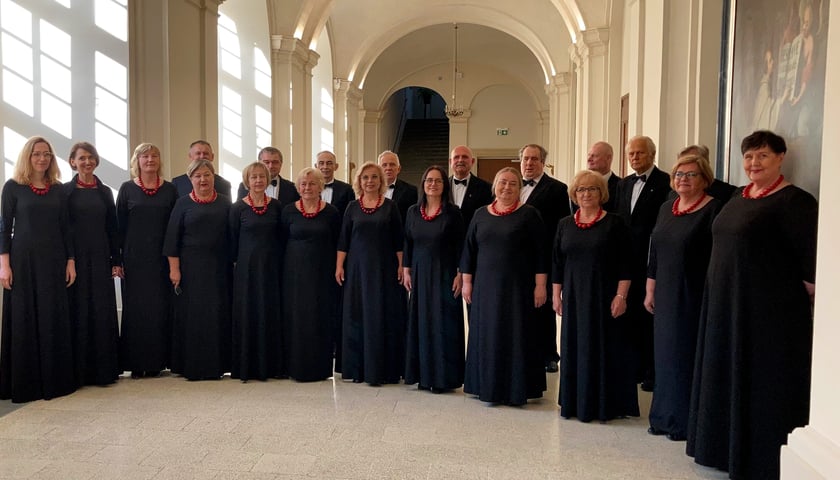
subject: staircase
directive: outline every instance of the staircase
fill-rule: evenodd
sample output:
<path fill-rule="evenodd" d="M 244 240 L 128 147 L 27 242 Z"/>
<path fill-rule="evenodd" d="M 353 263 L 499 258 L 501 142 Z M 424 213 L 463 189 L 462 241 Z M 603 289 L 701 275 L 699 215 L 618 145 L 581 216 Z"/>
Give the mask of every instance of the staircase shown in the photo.
<path fill-rule="evenodd" d="M 429 166 L 437 164 L 443 167 L 448 172 L 449 138 L 449 126 L 448 119 L 408 119 L 405 124 L 402 140 L 397 150 L 400 160 L 401 167 L 400 179 L 416 186 L 420 186 L 422 174 Z"/>

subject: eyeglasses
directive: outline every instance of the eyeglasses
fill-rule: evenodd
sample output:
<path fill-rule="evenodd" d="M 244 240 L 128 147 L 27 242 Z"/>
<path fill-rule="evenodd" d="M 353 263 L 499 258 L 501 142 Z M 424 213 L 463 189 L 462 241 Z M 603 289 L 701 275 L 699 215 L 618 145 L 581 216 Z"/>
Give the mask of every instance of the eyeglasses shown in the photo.
<path fill-rule="evenodd" d="M 576 188 L 575 192 L 579 193 L 592 192 L 590 193 L 598 192 L 600 191 L 600 187 L 596 186 L 590 186 L 586 187 L 583 186 Z"/>
<path fill-rule="evenodd" d="M 425 181 L 425 183 L 431 185 L 438 184 L 442 184 L 444 183 L 442 179 L 438 178 L 426 178 Z"/>
<path fill-rule="evenodd" d="M 53 158 L 53 154 L 49 152 L 32 152 L 31 155 L 32 157 L 48 159 L 48 160 Z"/>
<path fill-rule="evenodd" d="M 680 178 L 686 177 L 687 178 L 692 179 L 699 176 L 701 174 L 698 172 L 683 172 L 679 171 L 674 173 L 674 177 L 679 179 Z"/>

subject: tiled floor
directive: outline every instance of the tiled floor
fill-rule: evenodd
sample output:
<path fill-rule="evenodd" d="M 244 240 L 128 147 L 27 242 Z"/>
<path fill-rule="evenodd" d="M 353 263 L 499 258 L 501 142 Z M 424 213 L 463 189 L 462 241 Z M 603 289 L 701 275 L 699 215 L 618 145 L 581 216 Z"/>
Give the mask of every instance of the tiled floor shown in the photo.
<path fill-rule="evenodd" d="M 556 404 L 557 373 L 549 376 L 549 397 L 520 408 L 487 405 L 460 392 L 438 395 L 400 384 L 378 388 L 332 380 L 308 384 L 280 381 L 242 383 L 228 378 L 214 382 L 189 382 L 172 376 L 139 380 L 125 378 L 108 388 L 88 387 L 64 398 L 30 403 L 0 417 L 0 478 L 116 479 L 540 479 L 725 479 L 726 474 L 695 465 L 684 453 L 685 442 L 676 443 L 646 434 L 646 418 L 587 424 L 560 418 Z M 648 393 L 640 396 L 644 416 L 651 398 Z M 0 414 L 8 411 L 9 402 L 0 402 Z"/>

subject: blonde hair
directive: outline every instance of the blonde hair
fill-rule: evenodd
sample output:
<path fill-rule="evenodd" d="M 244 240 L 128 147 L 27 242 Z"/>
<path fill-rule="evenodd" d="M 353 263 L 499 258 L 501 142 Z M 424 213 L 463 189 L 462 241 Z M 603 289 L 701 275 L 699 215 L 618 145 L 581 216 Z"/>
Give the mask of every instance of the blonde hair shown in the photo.
<path fill-rule="evenodd" d="M 202 159 L 197 159 L 190 163 L 186 173 L 187 177 L 191 177 L 194 172 L 202 167 L 206 167 L 210 170 L 211 174 L 215 175 L 215 169 L 212 162 L 210 160 Z"/>
<path fill-rule="evenodd" d="M 139 157 L 153 150 L 157 150 L 159 158 L 161 153 L 159 148 L 155 145 L 151 143 L 141 143 L 135 148 L 130 161 L 130 175 L 132 179 L 140 176 Z M 160 161 L 158 166 L 157 175 L 162 176 L 162 161 Z"/>
<path fill-rule="evenodd" d="M 585 180 L 592 179 L 599 189 L 600 196 L 599 201 L 602 206 L 605 203 L 609 200 L 609 194 L 607 182 L 603 175 L 597 172 L 590 170 L 581 170 L 576 174 L 568 188 L 568 196 L 575 205 L 579 205 L 576 198 L 576 190 Z"/>
<path fill-rule="evenodd" d="M 714 181 L 714 176 L 708 160 L 703 156 L 694 154 L 690 154 L 679 157 L 671 171 L 671 180 L 670 182 L 671 188 L 675 190 L 675 177 L 674 175 L 679 167 L 693 163 L 697 164 L 701 178 L 705 183 L 704 189 L 708 187 Z"/>
<path fill-rule="evenodd" d="M 35 144 L 44 143 L 47 145 L 52 158 L 45 174 L 44 182 L 51 185 L 59 183 L 60 175 L 60 171 L 57 165 L 56 158 L 52 145 L 43 137 L 37 136 L 29 138 L 21 150 L 14 168 L 13 179 L 20 184 L 28 184 L 32 183 L 31 178 L 33 173 L 33 169 L 31 159 Z"/>
<path fill-rule="evenodd" d="M 517 177 L 518 183 L 517 187 L 521 192 L 522 184 L 522 178 L 521 173 L 519 170 L 512 167 L 504 167 L 498 171 L 495 175 L 492 185 L 492 191 L 495 196 L 496 185 L 502 173 L 513 173 Z"/>
<path fill-rule="evenodd" d="M 314 168 L 310 167 L 306 167 L 301 170 L 298 174 L 295 183 L 300 191 L 300 183 L 302 179 L 308 175 L 312 175 L 318 183 L 320 190 L 324 190 L 325 186 L 325 181 L 322 173 L 318 170 Z"/>
<path fill-rule="evenodd" d="M 257 161 L 246 166 L 242 173 L 242 178 L 243 184 L 246 189 L 250 190 L 250 183 L 249 178 L 254 169 L 263 169 L 265 173 L 267 180 L 271 178 L 270 172 L 267 166 L 261 162 Z"/>
<path fill-rule="evenodd" d="M 373 169 L 377 171 L 380 179 L 380 194 L 384 194 L 387 188 L 385 181 L 385 177 L 383 169 L 376 163 L 372 162 L 366 162 L 361 165 L 354 176 L 353 187 L 354 192 L 357 198 L 361 196 L 363 192 L 361 184 L 361 177 L 364 171 L 368 169 Z"/>

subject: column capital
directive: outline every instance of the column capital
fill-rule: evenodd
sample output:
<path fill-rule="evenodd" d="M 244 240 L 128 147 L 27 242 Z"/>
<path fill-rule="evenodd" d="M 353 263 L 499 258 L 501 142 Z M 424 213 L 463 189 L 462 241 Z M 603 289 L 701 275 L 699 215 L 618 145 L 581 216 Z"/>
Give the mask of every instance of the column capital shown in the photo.
<path fill-rule="evenodd" d="M 291 36 L 279 35 L 270 35 L 271 55 L 273 59 L 294 64 L 301 68 L 311 72 L 311 68 L 315 66 L 319 58 L 318 54 L 311 50 L 300 40 Z"/>
<path fill-rule="evenodd" d="M 558 93 L 568 92 L 568 91 L 571 86 L 572 75 L 568 72 L 560 72 L 552 76 L 547 86 L 545 84 L 545 90 L 546 94 L 551 95 Z"/>
<path fill-rule="evenodd" d="M 577 45 L 581 55 L 585 57 L 590 56 L 601 56 L 607 54 L 607 47 L 609 43 L 609 28 L 603 27 L 605 28 L 599 28 L 589 29 L 581 32 L 580 40 Z"/>

